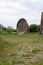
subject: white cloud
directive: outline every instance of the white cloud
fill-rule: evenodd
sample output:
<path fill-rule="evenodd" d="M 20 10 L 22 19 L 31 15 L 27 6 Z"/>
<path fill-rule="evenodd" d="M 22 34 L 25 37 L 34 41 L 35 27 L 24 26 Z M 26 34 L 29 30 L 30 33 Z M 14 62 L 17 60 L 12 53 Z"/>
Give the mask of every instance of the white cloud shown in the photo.
<path fill-rule="evenodd" d="M 43 1 L 41 0 L 0 0 L 0 24 L 2 24 L 6 26 L 12 25 L 10 26 L 16 27 L 17 21 L 21 18 L 25 18 L 29 24 L 34 24 L 32 23 L 40 24 L 40 19 L 41 13 L 43 10 Z"/>

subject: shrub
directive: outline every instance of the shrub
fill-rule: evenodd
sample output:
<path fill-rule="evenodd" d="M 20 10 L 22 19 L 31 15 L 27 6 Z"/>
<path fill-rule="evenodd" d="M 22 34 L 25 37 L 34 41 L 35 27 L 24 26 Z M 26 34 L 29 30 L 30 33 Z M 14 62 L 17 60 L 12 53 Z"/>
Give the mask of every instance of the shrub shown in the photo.
<path fill-rule="evenodd" d="M 0 34 L 4 33 L 3 32 L 2 28 L 1 30 L 0 28 Z"/>
<path fill-rule="evenodd" d="M 38 26 L 35 24 L 31 24 L 29 28 L 30 32 L 37 32 L 38 30 Z"/>
<path fill-rule="evenodd" d="M 10 26 L 9 25 L 6 29 L 6 32 L 11 33 L 13 30 L 14 29 Z"/>
<path fill-rule="evenodd" d="M 13 29 L 13 32 L 16 32 L 16 29 Z"/>
<path fill-rule="evenodd" d="M 37 30 L 39 33 L 40 29 L 40 25 L 37 26 Z"/>
<path fill-rule="evenodd" d="M 10 26 L 9 25 L 6 29 L 6 32 L 10 33 L 15 32 L 16 32 L 16 29 L 14 29 Z"/>
<path fill-rule="evenodd" d="M 2 30 L 5 31 L 6 31 L 6 27 L 2 27 Z"/>

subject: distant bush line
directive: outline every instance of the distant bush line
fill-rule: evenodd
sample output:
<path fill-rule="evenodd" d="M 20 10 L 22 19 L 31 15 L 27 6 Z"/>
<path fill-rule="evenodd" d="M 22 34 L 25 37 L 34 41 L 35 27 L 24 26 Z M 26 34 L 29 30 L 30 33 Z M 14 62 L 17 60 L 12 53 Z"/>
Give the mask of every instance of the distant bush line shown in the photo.
<path fill-rule="evenodd" d="M 29 26 L 29 31 L 32 32 L 40 32 L 40 25 L 32 24 Z"/>
<path fill-rule="evenodd" d="M 12 27 L 11 26 L 5 27 L 4 26 L 0 24 L 0 34 L 4 34 L 15 33 L 16 31 L 17 30 Z M 32 24 L 27 27 L 29 27 L 29 31 L 32 32 L 39 32 L 40 30 L 40 25 Z"/>

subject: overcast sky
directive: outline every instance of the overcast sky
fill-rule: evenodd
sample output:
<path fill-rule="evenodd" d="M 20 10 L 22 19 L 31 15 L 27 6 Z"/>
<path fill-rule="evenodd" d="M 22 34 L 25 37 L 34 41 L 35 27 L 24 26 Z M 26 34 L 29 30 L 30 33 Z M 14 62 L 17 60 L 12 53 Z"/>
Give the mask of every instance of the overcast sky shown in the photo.
<path fill-rule="evenodd" d="M 25 18 L 26 19 L 28 24 L 30 25 L 31 24 L 40 24 L 41 16 L 41 12 L 43 12 L 43 0 L 0 0 L 0 24 L 4 25 L 5 26 L 14 26 L 12 27 L 16 28 L 17 23 L 20 18 Z"/>

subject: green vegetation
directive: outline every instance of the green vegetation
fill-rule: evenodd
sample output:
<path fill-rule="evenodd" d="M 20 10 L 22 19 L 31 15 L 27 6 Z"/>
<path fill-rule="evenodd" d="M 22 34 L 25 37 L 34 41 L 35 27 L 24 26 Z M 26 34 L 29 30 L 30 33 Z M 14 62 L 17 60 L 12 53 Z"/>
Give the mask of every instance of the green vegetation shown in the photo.
<path fill-rule="evenodd" d="M 9 34 L 5 34 L 7 35 L 1 34 L 0 35 L 0 65 L 32 65 L 30 64 L 35 65 L 43 65 L 43 61 L 42 63 L 43 59 L 43 36 L 42 36 L 38 33 L 31 33 L 28 35 L 18 35 L 15 33 L 11 33 Z"/>
<path fill-rule="evenodd" d="M 30 32 L 39 32 L 40 30 L 40 25 L 33 24 L 32 23 L 29 27 Z"/>
<path fill-rule="evenodd" d="M 39 32 L 31 33 L 30 33 L 27 35 L 18 35 L 17 36 L 16 31 L 14 28 L 13 31 L 9 31 L 12 30 L 12 27 L 4 28 L 2 27 L 4 26 L 0 26 L 0 65 L 43 65 L 43 38 L 42 34 L 41 36 Z M 39 29 L 39 28 L 38 27 L 38 29 Z M 9 29 L 10 29 L 11 30 L 9 30 Z"/>
<path fill-rule="evenodd" d="M 4 34 L 4 35 L 12 33 L 15 33 L 16 31 L 17 30 L 10 26 L 6 27 L 4 27 L 4 26 L 0 24 L 0 34 Z M 29 31 L 32 32 L 39 32 L 40 30 L 40 25 L 32 24 L 29 26 Z"/>
<path fill-rule="evenodd" d="M 4 26 L 0 24 L 0 34 L 4 34 L 4 35 L 16 32 L 16 29 L 13 29 L 11 26 L 5 27 Z"/>
<path fill-rule="evenodd" d="M 34 53 L 40 52 L 42 50 L 39 48 L 35 48 L 31 51 Z"/>

